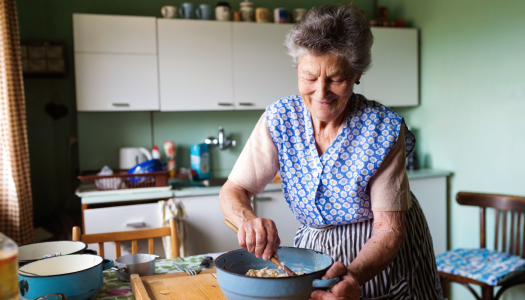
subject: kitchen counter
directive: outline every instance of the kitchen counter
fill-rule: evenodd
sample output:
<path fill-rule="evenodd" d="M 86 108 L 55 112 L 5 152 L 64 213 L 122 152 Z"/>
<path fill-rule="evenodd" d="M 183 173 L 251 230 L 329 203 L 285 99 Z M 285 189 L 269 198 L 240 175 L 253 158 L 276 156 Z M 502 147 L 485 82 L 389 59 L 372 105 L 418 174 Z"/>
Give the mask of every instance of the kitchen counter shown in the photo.
<path fill-rule="evenodd" d="M 107 191 L 96 191 L 93 186 L 82 185 L 76 190 L 76 195 L 80 197 L 82 204 L 96 204 L 117 202 L 143 200 L 150 199 L 164 199 L 174 197 L 178 198 L 217 195 L 219 194 L 221 186 L 207 187 L 193 187 L 183 188 L 179 190 L 173 190 L 171 186 L 151 188 L 127 189 Z M 445 177 L 453 174 L 449 171 L 434 169 L 421 169 L 413 171 L 407 171 L 408 179 L 418 179 L 440 177 Z M 281 183 L 269 183 L 264 190 L 266 192 L 281 190 Z"/>
<path fill-rule="evenodd" d="M 183 188 L 179 190 L 173 190 L 171 186 L 150 188 L 125 189 L 106 191 L 98 191 L 91 185 L 82 185 L 76 190 L 76 195 L 81 198 L 81 204 L 94 204 L 124 202 L 152 199 L 163 199 L 175 197 L 179 198 L 190 197 L 217 195 L 219 194 L 221 188 L 220 186 L 210 187 L 195 187 Z M 281 190 L 281 183 L 270 183 L 265 188 L 265 192 Z"/>

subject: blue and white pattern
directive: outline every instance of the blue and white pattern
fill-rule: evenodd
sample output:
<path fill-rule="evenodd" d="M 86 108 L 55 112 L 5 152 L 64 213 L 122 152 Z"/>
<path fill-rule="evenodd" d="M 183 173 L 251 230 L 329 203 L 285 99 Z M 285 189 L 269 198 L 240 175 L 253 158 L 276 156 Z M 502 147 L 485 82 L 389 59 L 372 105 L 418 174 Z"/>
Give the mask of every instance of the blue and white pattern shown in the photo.
<path fill-rule="evenodd" d="M 315 228 L 321 228 L 331 225 L 341 225 L 366 221 L 373 218 L 369 193 L 366 187 L 397 140 L 402 125 L 404 130 L 407 156 L 413 148 L 415 143 L 414 137 L 404 124 L 402 117 L 388 108 L 376 102 L 367 100 L 363 96 L 354 94 L 352 101 L 358 105 L 354 113 L 347 117 L 346 123 L 334 141 L 320 158 L 315 143 L 313 126 L 310 113 L 299 95 L 290 96 L 276 101 L 266 109 L 266 119 L 269 131 L 279 153 L 280 173 L 284 195 L 297 220 L 304 225 Z"/>
<path fill-rule="evenodd" d="M 470 249 L 459 248 L 436 256 L 436 260 L 438 271 L 458 275 L 480 281 L 492 286 L 497 286 L 507 279 L 525 270 L 525 260 L 515 255 L 482 248 Z"/>

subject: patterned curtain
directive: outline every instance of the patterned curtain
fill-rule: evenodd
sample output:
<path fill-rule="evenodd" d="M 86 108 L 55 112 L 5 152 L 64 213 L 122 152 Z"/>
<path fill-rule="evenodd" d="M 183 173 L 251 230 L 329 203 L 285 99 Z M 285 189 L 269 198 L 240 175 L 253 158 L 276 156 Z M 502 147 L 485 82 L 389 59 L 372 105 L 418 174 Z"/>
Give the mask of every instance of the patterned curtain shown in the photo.
<path fill-rule="evenodd" d="M 16 4 L 16 0 L 0 0 L 0 231 L 14 240 L 20 245 L 34 242 L 32 196 L 30 182 L 30 172 L 26 122 L 26 114 L 23 84 L 19 35 Z"/>

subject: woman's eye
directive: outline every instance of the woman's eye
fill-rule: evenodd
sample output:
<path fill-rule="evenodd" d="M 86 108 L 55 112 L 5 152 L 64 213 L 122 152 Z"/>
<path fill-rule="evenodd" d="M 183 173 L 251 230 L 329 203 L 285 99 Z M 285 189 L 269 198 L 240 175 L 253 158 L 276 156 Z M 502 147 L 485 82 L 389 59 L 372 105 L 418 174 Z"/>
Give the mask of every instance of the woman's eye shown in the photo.
<path fill-rule="evenodd" d="M 302 78 L 305 80 L 309 82 L 313 82 L 317 80 L 314 78 L 315 79 L 309 78 Z"/>

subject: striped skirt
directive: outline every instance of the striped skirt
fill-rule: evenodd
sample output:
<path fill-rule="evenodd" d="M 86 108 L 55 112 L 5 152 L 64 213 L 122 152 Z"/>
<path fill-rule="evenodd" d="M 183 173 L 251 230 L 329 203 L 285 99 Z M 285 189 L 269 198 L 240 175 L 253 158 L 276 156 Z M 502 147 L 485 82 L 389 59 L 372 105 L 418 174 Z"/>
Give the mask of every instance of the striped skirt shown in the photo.
<path fill-rule="evenodd" d="M 397 256 L 387 269 L 361 287 L 361 297 L 365 299 L 443 299 L 433 249 L 432 240 L 425 217 L 417 200 L 412 193 L 412 206 L 406 213 L 406 226 L 407 236 Z M 373 219 L 364 222 L 330 227 L 323 229 L 314 229 L 303 225 L 298 231 L 294 240 L 294 246 L 319 251 L 329 255 L 336 261 L 341 261 L 347 266 L 354 260 L 364 245 L 372 235 L 373 229 Z"/>

